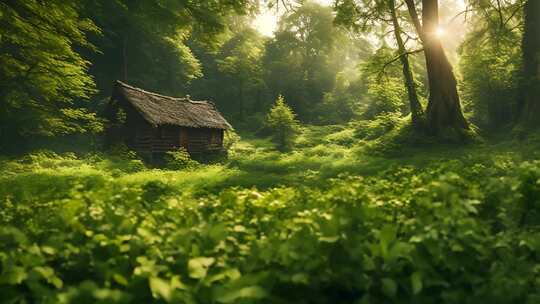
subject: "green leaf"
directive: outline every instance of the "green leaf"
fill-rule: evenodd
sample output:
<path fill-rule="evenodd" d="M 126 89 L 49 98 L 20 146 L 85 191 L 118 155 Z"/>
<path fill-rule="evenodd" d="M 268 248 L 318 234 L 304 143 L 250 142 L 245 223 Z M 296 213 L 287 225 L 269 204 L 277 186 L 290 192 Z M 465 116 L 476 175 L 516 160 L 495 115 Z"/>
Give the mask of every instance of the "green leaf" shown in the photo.
<path fill-rule="evenodd" d="M 233 303 L 242 298 L 260 299 L 267 296 L 267 292 L 262 288 L 258 286 L 248 286 L 250 287 L 245 287 L 235 290 L 225 292 L 217 295 L 216 300 L 222 303 Z"/>
<path fill-rule="evenodd" d="M 209 231 L 209 236 L 216 242 L 218 242 L 226 238 L 227 237 L 227 233 L 226 228 L 227 228 L 225 224 L 221 223 L 222 224 L 217 224 L 211 227 Z"/>
<path fill-rule="evenodd" d="M 200 279 L 206 277 L 209 268 L 215 261 L 215 259 L 211 257 L 196 257 L 198 258 L 190 259 L 188 262 L 188 271 L 191 278 Z"/>
<path fill-rule="evenodd" d="M 6 283 L 10 285 L 14 285 L 22 283 L 27 277 L 27 274 L 24 268 L 16 266 L 14 266 L 6 268 L 0 277 L 0 283 Z"/>
<path fill-rule="evenodd" d="M 298 274 L 294 274 L 291 278 L 294 283 L 301 284 L 305 284 L 305 285 L 309 284 L 309 277 L 307 274 L 303 273 L 296 273 Z"/>
<path fill-rule="evenodd" d="M 61 289 L 63 286 L 63 282 L 59 277 L 55 276 L 48 280 L 49 282 L 50 283 L 58 289 Z"/>
<path fill-rule="evenodd" d="M 420 293 L 423 287 L 422 278 L 422 276 L 420 272 L 414 272 L 411 276 L 411 282 L 413 293 L 413 294 L 417 295 L 416 294 Z"/>
<path fill-rule="evenodd" d="M 128 282 L 126 278 L 120 274 L 116 273 L 112 275 L 112 277 L 114 281 L 123 286 L 127 286 L 128 284 Z"/>
<path fill-rule="evenodd" d="M 241 274 L 239 270 L 235 268 L 231 269 L 228 269 L 217 274 L 209 276 L 205 278 L 205 284 L 210 284 L 214 282 L 222 280 L 226 278 L 230 279 L 231 280 L 236 280 L 241 277 Z"/>
<path fill-rule="evenodd" d="M 152 294 L 154 298 L 158 298 L 160 297 L 166 300 L 166 301 L 170 301 L 171 300 L 172 290 L 170 284 L 166 281 L 157 277 L 150 277 L 149 280 L 149 286 L 151 290 Z"/>
<path fill-rule="evenodd" d="M 339 236 L 335 236 L 331 237 L 319 237 L 319 240 L 320 242 L 333 243 L 337 242 L 339 240 Z"/>
<path fill-rule="evenodd" d="M 236 225 L 233 227 L 233 231 L 236 232 L 246 232 L 247 230 L 244 226 L 240 225 Z"/>
<path fill-rule="evenodd" d="M 397 286 L 396 282 L 392 279 L 388 278 L 384 278 L 383 280 L 382 278 L 382 291 L 385 295 L 389 297 L 393 297 L 396 295 L 397 291 Z"/>
<path fill-rule="evenodd" d="M 44 253 L 51 255 L 53 255 L 57 252 L 56 251 L 53 247 L 47 246 L 42 246 L 41 249 Z"/>
<path fill-rule="evenodd" d="M 45 267 L 37 266 L 39 267 L 34 267 L 34 271 L 38 273 L 48 282 L 53 285 L 57 288 L 61 288 L 63 287 L 63 283 L 61 279 L 56 276 L 55 273 L 54 269 L 50 267 Z"/>
<path fill-rule="evenodd" d="M 396 238 L 397 231 L 397 227 L 393 225 L 386 225 L 381 229 L 380 234 L 380 236 L 379 234 L 381 247 L 386 248 L 382 250 L 386 250 L 391 242 Z"/>
<path fill-rule="evenodd" d="M 39 267 L 34 267 L 34 271 L 40 274 L 43 278 L 47 279 L 53 276 L 54 276 L 54 271 L 52 268 L 48 267 L 44 267 L 38 266 Z"/>
<path fill-rule="evenodd" d="M 409 257 L 409 254 L 412 249 L 412 246 L 404 242 L 398 242 L 400 241 L 393 243 L 388 252 L 388 254 L 387 258 L 391 261 L 395 260 L 401 257 L 405 257 L 405 258 Z"/>
<path fill-rule="evenodd" d="M 363 265 L 364 269 L 368 271 L 373 270 L 377 267 L 376 266 L 372 258 L 366 255 L 363 259 Z"/>
<path fill-rule="evenodd" d="M 176 276 L 171 277 L 170 287 L 173 289 L 177 289 L 186 290 L 188 287 L 184 284 L 181 281 L 179 276 L 178 275 L 174 275 Z"/>

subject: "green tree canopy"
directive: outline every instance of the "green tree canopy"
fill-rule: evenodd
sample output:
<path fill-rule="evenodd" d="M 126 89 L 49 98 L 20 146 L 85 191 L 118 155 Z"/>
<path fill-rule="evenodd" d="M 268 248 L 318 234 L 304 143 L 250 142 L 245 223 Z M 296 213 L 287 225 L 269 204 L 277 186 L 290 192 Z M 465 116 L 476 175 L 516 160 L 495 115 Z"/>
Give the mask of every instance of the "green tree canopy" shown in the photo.
<path fill-rule="evenodd" d="M 219 41 L 215 36 L 225 30 L 232 14 L 246 14 L 258 8 L 258 2 L 252 0 L 184 1 L 169 1 L 85 0 L 85 14 L 94 21 L 103 30 L 103 34 L 92 39 L 101 51 L 97 54 L 91 54 L 91 59 L 95 64 L 91 72 L 95 75 L 100 89 L 105 97 L 110 93 L 111 83 L 116 79 L 122 79 L 130 83 L 168 94 L 178 95 L 186 92 L 189 82 L 202 76 L 202 70 L 199 60 L 194 55 L 188 44 L 189 39 L 193 37 L 199 39 L 202 44 L 211 45 Z"/>
<path fill-rule="evenodd" d="M 248 124 L 248 120 L 256 113 L 263 113 L 268 107 L 270 103 L 267 98 L 267 90 L 262 75 L 263 68 L 260 60 L 264 54 L 266 38 L 249 25 L 249 19 L 244 17 L 231 18 L 229 28 L 218 37 L 219 45 L 209 48 L 201 44 L 199 39 L 195 37 L 190 41 L 196 57 L 200 60 L 204 76 L 193 81 L 189 87 L 189 92 L 199 99 L 209 99 L 215 102 L 221 111 L 238 125 Z"/>
<path fill-rule="evenodd" d="M 467 20 L 470 29 L 459 50 L 460 58 L 460 66 L 463 77 L 462 91 L 466 101 L 466 106 L 472 113 L 473 122 L 480 127 L 494 130 L 506 126 L 514 120 L 517 110 L 519 90 L 519 73 L 521 66 L 521 53 L 520 42 L 522 35 L 521 25 L 523 17 L 520 1 L 498 1 L 494 0 L 486 1 L 473 0 L 468 2 L 472 9 Z"/>
<path fill-rule="evenodd" d="M 322 6 L 316 3 L 308 1 L 293 11 L 289 12 L 280 20 L 278 29 L 274 38 L 268 43 L 264 59 L 265 80 L 274 96 L 281 92 L 287 100 L 291 100 L 291 106 L 298 114 L 301 119 L 308 121 L 316 121 L 318 107 L 323 102 L 324 94 L 333 90 L 338 73 L 357 65 L 359 58 L 365 57 L 369 50 L 370 44 L 363 39 L 351 39 L 343 29 L 334 26 L 333 22 L 334 18 L 331 8 Z"/>
<path fill-rule="evenodd" d="M 80 48 L 93 49 L 92 45 L 88 43 L 87 34 L 99 32 L 93 22 L 79 15 L 80 5 L 78 1 L 66 0 L 59 1 L 55 0 L 47 1 L 28 0 L 26 1 L 4 1 L 0 3 L 0 104 L 0 145 L 5 147 L 17 137 L 31 135 L 57 135 L 88 131 L 90 128 L 99 129 L 95 115 L 84 108 L 84 100 L 88 100 L 95 91 L 93 79 L 86 73 L 90 64 L 76 50 Z"/>

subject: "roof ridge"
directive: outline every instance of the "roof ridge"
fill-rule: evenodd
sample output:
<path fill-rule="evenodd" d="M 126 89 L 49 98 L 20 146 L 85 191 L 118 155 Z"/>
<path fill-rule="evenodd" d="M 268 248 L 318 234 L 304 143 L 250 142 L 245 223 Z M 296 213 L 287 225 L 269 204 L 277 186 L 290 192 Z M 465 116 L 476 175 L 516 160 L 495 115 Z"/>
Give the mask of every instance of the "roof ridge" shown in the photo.
<path fill-rule="evenodd" d="M 172 100 L 177 101 L 189 102 L 195 104 L 209 104 L 215 107 L 214 103 L 210 101 L 196 101 L 192 100 L 188 97 L 175 97 L 164 95 L 158 93 L 147 91 L 143 89 L 129 85 L 119 80 L 116 80 L 116 83 L 126 88 L 141 92 L 142 93 L 155 96 Z"/>

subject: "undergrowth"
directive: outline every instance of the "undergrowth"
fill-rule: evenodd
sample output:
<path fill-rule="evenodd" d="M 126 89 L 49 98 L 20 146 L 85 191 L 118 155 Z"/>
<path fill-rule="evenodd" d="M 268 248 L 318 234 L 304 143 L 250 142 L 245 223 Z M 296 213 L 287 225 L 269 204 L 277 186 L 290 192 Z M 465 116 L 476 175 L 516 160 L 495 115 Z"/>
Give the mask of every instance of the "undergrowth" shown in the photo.
<path fill-rule="evenodd" d="M 540 245 L 538 234 L 540 219 L 540 168 L 537 135 L 521 143 L 510 140 L 494 143 L 488 141 L 459 146 L 449 144 L 428 146 L 430 138 L 422 139 L 422 150 L 407 143 L 408 131 L 402 119 L 392 117 L 387 121 L 366 123 L 354 122 L 344 126 L 306 127 L 297 139 L 293 152 L 279 153 L 268 140 L 246 138 L 233 144 L 227 161 L 210 165 L 184 166 L 184 157 L 179 170 L 150 169 L 136 158 L 94 154 L 81 156 L 40 151 L 19 158 L 0 160 L 0 240 L 0 303 L 481 303 L 538 303 L 540 299 Z"/>

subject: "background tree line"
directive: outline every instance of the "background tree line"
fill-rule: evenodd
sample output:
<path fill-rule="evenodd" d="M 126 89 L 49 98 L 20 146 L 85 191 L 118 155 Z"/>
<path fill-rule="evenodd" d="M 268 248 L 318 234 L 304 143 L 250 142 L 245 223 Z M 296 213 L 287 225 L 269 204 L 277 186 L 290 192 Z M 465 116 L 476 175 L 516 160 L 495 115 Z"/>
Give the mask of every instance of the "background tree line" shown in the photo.
<path fill-rule="evenodd" d="M 277 96 L 282 95 L 302 122 L 314 124 L 344 123 L 354 119 L 371 119 L 385 113 L 410 114 L 413 125 L 423 132 L 438 136 L 449 131 L 459 134 L 467 133 L 472 124 L 486 130 L 518 125 L 527 127 L 537 123 L 539 113 L 539 28 L 540 10 L 538 1 L 514 0 L 468 0 L 465 12 L 453 11 L 466 17 L 468 28 L 464 42 L 459 46 L 457 60 L 444 48 L 449 42 L 438 35 L 440 15 L 449 13 L 452 1 L 422 0 L 336 0 L 331 8 L 308 1 L 285 1 L 288 9 L 281 18 L 274 37 L 265 37 L 251 27 L 252 16 L 264 6 L 278 3 L 250 0 L 224 1 L 97 1 L 75 0 L 63 1 L 10 0 L 0 3 L 0 141 L 2 150 L 9 150 L 15 142 L 36 137 L 102 132 L 104 122 L 100 114 L 107 101 L 114 79 L 121 79 L 136 86 L 170 95 L 190 94 L 194 99 L 212 99 L 237 128 L 255 130 L 262 126 L 266 114 Z"/>

